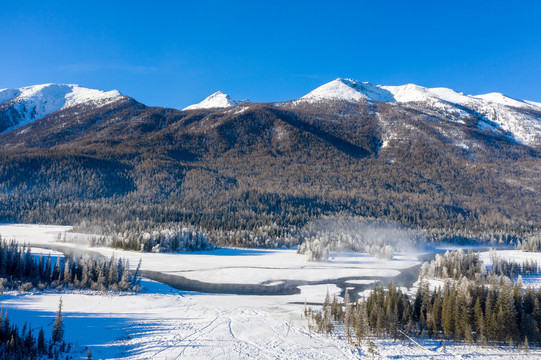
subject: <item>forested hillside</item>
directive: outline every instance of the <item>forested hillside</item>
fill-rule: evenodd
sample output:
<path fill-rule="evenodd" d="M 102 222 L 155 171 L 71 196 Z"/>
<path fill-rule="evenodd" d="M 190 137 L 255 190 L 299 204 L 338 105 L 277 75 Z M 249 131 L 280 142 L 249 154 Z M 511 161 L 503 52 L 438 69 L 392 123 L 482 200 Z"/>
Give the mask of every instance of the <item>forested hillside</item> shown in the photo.
<path fill-rule="evenodd" d="M 124 96 L 121 100 L 101 106 L 78 105 L 51 114 L 0 136 L 0 220 L 10 222 L 70 224 L 111 235 L 135 229 L 157 230 L 184 225 L 203 233 L 215 244 L 254 247 L 293 245 L 299 242 L 299 234 L 306 225 L 323 217 L 379 219 L 429 231 L 434 241 L 446 238 L 515 242 L 541 230 L 541 202 L 536 200 L 541 189 L 539 178 L 541 167 L 540 148 L 521 144 L 503 133 L 479 129 L 481 115 L 471 112 L 460 123 L 433 109 L 421 111 L 419 105 L 407 106 L 375 101 L 350 102 L 338 100 L 304 103 L 246 104 L 220 109 L 177 110 L 145 106 Z"/>

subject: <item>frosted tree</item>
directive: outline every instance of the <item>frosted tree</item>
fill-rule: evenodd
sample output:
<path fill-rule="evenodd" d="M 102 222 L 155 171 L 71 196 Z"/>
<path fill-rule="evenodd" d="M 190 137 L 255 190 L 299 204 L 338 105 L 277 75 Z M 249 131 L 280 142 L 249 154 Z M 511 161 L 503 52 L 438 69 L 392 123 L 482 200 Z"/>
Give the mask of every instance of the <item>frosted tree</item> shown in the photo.
<path fill-rule="evenodd" d="M 123 291 L 127 290 L 130 286 L 131 283 L 130 279 L 129 270 L 129 263 L 127 259 L 124 263 L 122 271 L 121 280 L 119 284 L 119 289 Z"/>
<path fill-rule="evenodd" d="M 114 254 L 113 254 L 110 259 L 109 269 L 108 274 L 108 282 L 109 284 L 113 284 L 118 282 L 118 271 L 115 259 Z"/>
<path fill-rule="evenodd" d="M 344 324 L 346 336 L 348 342 L 351 342 L 351 328 L 353 319 L 352 310 L 352 304 L 351 306 L 350 301 L 349 292 L 347 288 L 346 287 L 345 292 L 344 301 L 345 305 Z"/>
<path fill-rule="evenodd" d="M 140 274 L 142 263 L 142 258 L 140 258 L 137 266 L 136 270 L 132 279 L 132 285 L 135 286 L 139 285 L 140 278 Z"/>
<path fill-rule="evenodd" d="M 71 281 L 71 277 L 70 264 L 69 259 L 66 259 L 65 263 L 64 268 L 63 280 L 64 284 L 69 284 Z"/>
<path fill-rule="evenodd" d="M 80 284 L 81 288 L 84 289 L 89 285 L 89 270 L 87 265 L 86 262 L 83 266 L 82 271 L 82 276 Z"/>

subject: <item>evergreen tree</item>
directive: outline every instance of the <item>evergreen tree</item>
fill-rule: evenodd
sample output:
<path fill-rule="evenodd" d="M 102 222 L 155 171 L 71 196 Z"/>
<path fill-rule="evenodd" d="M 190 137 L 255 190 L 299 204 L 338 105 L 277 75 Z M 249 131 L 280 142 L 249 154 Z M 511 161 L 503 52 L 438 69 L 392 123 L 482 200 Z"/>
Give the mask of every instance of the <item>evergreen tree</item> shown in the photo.
<path fill-rule="evenodd" d="M 88 287 L 90 284 L 90 279 L 89 268 L 86 263 L 83 264 L 82 273 L 82 277 L 80 283 L 80 287 L 84 289 Z"/>
<path fill-rule="evenodd" d="M 59 305 L 52 331 L 52 339 L 53 343 L 57 343 L 62 341 L 64 334 L 64 326 L 62 312 L 62 298 L 60 298 L 59 303 Z"/>
<path fill-rule="evenodd" d="M 479 341 L 479 340 L 485 337 L 485 321 L 481 303 L 481 299 L 482 298 L 478 297 L 475 303 L 474 308 L 474 330 L 476 333 L 476 341 L 480 342 Z"/>
<path fill-rule="evenodd" d="M 460 339 L 466 339 L 466 337 L 471 338 L 472 326 L 471 328 L 472 318 L 472 300 L 471 295 L 467 286 L 467 279 L 463 278 L 457 290 L 457 295 L 455 301 L 456 308 L 455 313 L 457 318 L 456 325 L 455 336 Z"/>
<path fill-rule="evenodd" d="M 43 328 L 41 328 L 38 335 L 38 340 L 37 349 L 39 354 L 44 354 L 46 353 L 46 349 L 45 336 Z"/>
<path fill-rule="evenodd" d="M 496 305 L 497 311 L 497 323 L 499 324 L 498 339 L 500 341 L 516 340 L 518 334 L 517 323 L 517 316 L 511 287 L 506 284 L 501 288 Z"/>
<path fill-rule="evenodd" d="M 362 301 L 358 306 L 357 314 L 356 318 L 355 327 L 355 335 L 358 343 L 360 344 L 365 338 L 369 333 L 369 324 L 367 310 L 366 306 L 366 302 Z"/>
<path fill-rule="evenodd" d="M 498 335 L 498 324 L 496 316 L 497 314 L 495 310 L 495 293 L 492 291 L 488 291 L 485 307 L 485 313 L 486 335 L 488 340 L 496 340 Z"/>
<path fill-rule="evenodd" d="M 140 258 L 137 266 L 136 270 L 132 279 L 132 284 L 134 287 L 139 285 L 140 278 L 140 274 L 142 263 L 142 258 Z"/>
<path fill-rule="evenodd" d="M 442 328 L 444 332 L 445 337 L 449 339 L 454 335 L 455 325 L 455 314 L 454 310 L 455 300 L 455 296 L 456 288 L 453 286 L 452 288 L 447 282 L 444 294 L 442 309 Z"/>
<path fill-rule="evenodd" d="M 129 271 L 129 263 L 127 259 L 122 267 L 122 273 L 121 280 L 119 284 L 119 289 L 123 291 L 127 290 L 130 288 L 131 282 Z"/>
<path fill-rule="evenodd" d="M 52 271 L 51 279 L 54 281 L 58 279 L 59 278 L 61 273 L 60 272 L 60 259 L 61 258 L 57 257 L 57 260 Z"/>
<path fill-rule="evenodd" d="M 65 262 L 64 266 L 63 283 L 67 285 L 67 284 L 71 283 L 71 271 L 69 259 L 66 259 Z"/>
<path fill-rule="evenodd" d="M 50 253 L 47 257 L 46 263 L 45 264 L 44 275 L 43 280 L 48 281 L 51 279 L 52 273 L 51 260 Z"/>
<path fill-rule="evenodd" d="M 108 283 L 111 284 L 116 284 L 118 281 L 118 266 L 116 263 L 115 259 L 114 254 L 112 254 L 109 263 L 110 263 L 108 273 Z"/>
<path fill-rule="evenodd" d="M 97 289 L 100 291 L 105 291 L 105 282 L 106 280 L 104 272 L 104 266 L 106 266 L 102 263 L 99 267 L 98 276 L 96 284 L 97 284 Z"/>
<path fill-rule="evenodd" d="M 346 287 L 345 292 L 344 300 L 345 306 L 344 322 L 346 337 L 348 342 L 351 342 L 351 335 L 352 315 L 352 306 L 350 303 L 349 292 L 347 288 Z"/>

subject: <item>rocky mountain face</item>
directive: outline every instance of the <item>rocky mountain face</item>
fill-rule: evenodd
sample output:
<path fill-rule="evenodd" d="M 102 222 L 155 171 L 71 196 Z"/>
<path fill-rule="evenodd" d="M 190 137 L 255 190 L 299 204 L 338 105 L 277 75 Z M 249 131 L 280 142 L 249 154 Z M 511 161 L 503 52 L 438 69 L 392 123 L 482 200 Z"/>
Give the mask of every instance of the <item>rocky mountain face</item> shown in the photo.
<path fill-rule="evenodd" d="M 0 113 L 6 124 L 0 136 L 0 220 L 8 221 L 109 224 L 113 222 L 185 222 L 222 235 L 225 245 L 266 246 L 257 240 L 248 244 L 227 234 L 237 231 L 248 231 L 256 239 L 268 237 L 285 238 L 291 229 L 298 229 L 323 215 L 358 216 L 386 219 L 463 238 L 486 236 L 511 241 L 541 228 L 541 204 L 537 199 L 541 190 L 541 104 L 513 99 L 500 94 L 472 96 L 441 88 L 425 88 L 415 85 L 383 86 L 338 78 L 293 101 L 265 104 L 238 102 L 221 93 L 215 93 L 201 103 L 183 110 L 148 107 L 116 92 L 98 92 L 71 102 L 69 92 L 47 100 L 47 106 L 34 102 L 21 105 L 19 89 L 0 91 Z"/>

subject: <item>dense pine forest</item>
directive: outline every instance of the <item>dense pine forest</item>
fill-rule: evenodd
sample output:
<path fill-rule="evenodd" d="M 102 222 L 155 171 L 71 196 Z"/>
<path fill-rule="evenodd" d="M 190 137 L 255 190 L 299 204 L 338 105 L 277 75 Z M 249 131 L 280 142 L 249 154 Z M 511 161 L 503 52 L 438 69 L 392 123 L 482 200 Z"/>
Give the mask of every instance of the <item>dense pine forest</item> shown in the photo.
<path fill-rule="evenodd" d="M 14 241 L 7 241 L 0 238 L 0 293 L 11 290 L 16 290 L 20 292 L 33 291 L 53 290 L 57 291 L 90 290 L 103 292 L 108 291 L 136 291 L 140 290 L 139 281 L 139 270 L 141 266 L 140 261 L 134 274 L 130 273 L 128 261 L 121 258 L 94 258 L 89 255 L 78 257 L 63 257 L 59 255 L 36 256 L 32 254 L 30 246 L 21 245 Z M 7 311 L 0 312 L 0 359 L 58 359 L 66 353 L 70 352 L 71 345 L 63 342 L 64 328 L 62 313 L 62 300 L 60 300 L 59 308 L 52 330 L 51 336 L 48 341 L 42 327 L 37 334 L 29 322 L 25 322 L 23 327 L 10 321 Z M 66 354 L 66 360 L 71 357 Z"/>

